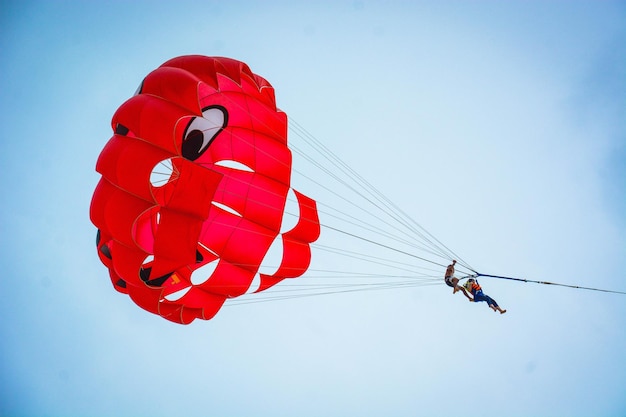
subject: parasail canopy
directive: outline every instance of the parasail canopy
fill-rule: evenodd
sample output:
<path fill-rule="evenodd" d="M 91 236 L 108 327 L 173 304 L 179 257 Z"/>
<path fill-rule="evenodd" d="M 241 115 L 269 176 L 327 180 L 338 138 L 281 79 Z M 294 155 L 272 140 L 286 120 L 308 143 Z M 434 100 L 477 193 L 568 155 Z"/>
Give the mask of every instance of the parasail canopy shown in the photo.
<path fill-rule="evenodd" d="M 144 79 L 137 93 L 118 108 L 112 119 L 113 135 L 100 154 L 95 168 L 102 176 L 93 194 L 89 217 L 98 229 L 97 245 L 99 257 L 108 270 L 115 289 L 128 295 L 140 307 L 174 322 L 186 324 L 197 318 L 208 320 L 216 314 L 227 299 L 265 290 L 285 279 L 299 277 L 309 268 L 311 256 L 310 244 L 318 239 L 320 228 L 315 200 L 292 189 L 290 184 L 292 156 L 287 144 L 287 116 L 276 107 L 273 87 L 264 78 L 253 73 L 245 63 L 228 58 L 196 56 L 183 56 L 167 61 Z M 270 248 L 281 253 L 281 261 L 268 271 L 262 268 Z M 286 219 L 285 209 L 288 196 L 297 202 L 296 219 Z"/>

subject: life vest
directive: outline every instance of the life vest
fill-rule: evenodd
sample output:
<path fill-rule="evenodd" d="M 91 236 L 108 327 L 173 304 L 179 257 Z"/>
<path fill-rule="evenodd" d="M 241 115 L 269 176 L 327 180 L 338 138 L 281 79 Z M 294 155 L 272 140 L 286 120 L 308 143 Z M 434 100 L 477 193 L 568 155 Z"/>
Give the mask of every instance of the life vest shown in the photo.
<path fill-rule="evenodd" d="M 477 281 L 467 281 L 464 286 L 465 288 L 473 294 L 474 294 L 478 291 L 481 291 L 481 287 L 478 283 Z"/>

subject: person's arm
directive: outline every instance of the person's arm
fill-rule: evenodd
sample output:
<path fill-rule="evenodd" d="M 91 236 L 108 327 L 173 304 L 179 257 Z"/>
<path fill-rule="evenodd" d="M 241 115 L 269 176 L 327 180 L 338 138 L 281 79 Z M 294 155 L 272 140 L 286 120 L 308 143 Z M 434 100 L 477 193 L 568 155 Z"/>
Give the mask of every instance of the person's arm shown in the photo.
<path fill-rule="evenodd" d="M 447 269 L 446 270 L 446 276 L 453 276 L 455 272 L 455 268 L 454 267 L 456 263 L 456 260 L 454 260 L 453 259 L 452 264 L 448 265 Z"/>

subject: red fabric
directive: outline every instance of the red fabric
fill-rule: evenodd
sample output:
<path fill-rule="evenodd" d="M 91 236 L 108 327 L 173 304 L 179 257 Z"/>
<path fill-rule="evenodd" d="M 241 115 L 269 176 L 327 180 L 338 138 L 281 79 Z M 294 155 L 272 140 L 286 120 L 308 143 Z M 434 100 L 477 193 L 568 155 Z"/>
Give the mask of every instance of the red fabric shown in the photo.
<path fill-rule="evenodd" d="M 311 256 L 310 248 L 307 242 L 311 242 L 316 240 L 320 233 L 320 228 L 316 205 L 315 201 L 294 190 L 294 192 L 297 198 L 300 211 L 300 217 L 298 222 L 293 229 L 283 234 L 282 238 L 284 251 L 282 261 L 278 270 L 272 275 L 261 274 L 261 283 L 257 292 L 262 291 L 278 283 L 286 278 L 293 278 L 301 276 L 308 268 Z"/>
<path fill-rule="evenodd" d="M 276 108 L 273 88 L 265 79 L 253 73 L 246 64 L 232 59 L 197 56 L 184 56 L 168 61 L 145 78 L 139 93 L 122 104 L 113 117 L 112 126 L 115 133 L 102 151 L 95 168 L 102 176 L 93 196 L 89 217 L 99 230 L 98 254 L 117 290 L 128 295 L 141 308 L 175 322 L 186 324 L 197 318 L 208 320 L 216 314 L 228 298 L 239 296 L 247 292 L 272 242 L 277 238 L 283 241 L 283 261 L 274 275 L 261 275 L 260 292 L 285 279 L 302 275 L 309 266 L 311 254 L 309 245 L 318 238 L 320 231 L 315 201 L 296 192 L 301 217 L 294 228 L 279 236 L 287 194 L 290 188 L 291 154 L 287 146 L 287 116 Z M 211 276 L 192 280 L 194 272 L 211 262 L 218 262 Z M 152 179 L 155 173 L 166 178 L 160 182 Z"/>

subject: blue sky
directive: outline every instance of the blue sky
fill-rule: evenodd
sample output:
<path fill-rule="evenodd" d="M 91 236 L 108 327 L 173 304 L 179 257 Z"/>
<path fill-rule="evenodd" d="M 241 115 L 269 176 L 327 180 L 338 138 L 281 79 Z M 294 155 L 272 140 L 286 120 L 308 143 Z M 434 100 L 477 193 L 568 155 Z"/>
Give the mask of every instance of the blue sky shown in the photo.
<path fill-rule="evenodd" d="M 95 230 L 88 217 L 90 198 L 99 176 L 94 170 L 96 158 L 111 134 L 110 119 L 117 106 L 133 94 L 144 75 L 168 59 L 185 54 L 221 55 L 243 60 L 275 86 L 278 106 L 434 235 L 481 272 L 625 291 L 626 243 L 626 58 L 626 3 L 609 1 L 333 2 L 176 2 L 6 2 L 0 2 L 0 99 L 2 188 L 5 199 L 0 208 L 0 242 L 4 297 L 1 307 L 0 415 L 15 416 L 415 416 L 621 416 L 626 415 L 626 296 L 496 280 L 481 280 L 485 291 L 510 311 L 497 316 L 483 304 L 471 305 L 442 285 L 330 295 L 224 308 L 214 320 L 180 327 L 143 311 L 112 288 L 95 250 Z M 293 179 L 296 188 L 333 207 L 344 204 L 305 179 L 325 177 L 294 155 L 294 165 L 307 176 Z M 370 263 L 334 257 L 315 251 L 312 267 L 367 271 Z M 372 256 L 394 256 L 323 231 L 320 243 L 369 251 Z M 301 147 L 301 138 L 290 133 L 291 144 Z"/>

